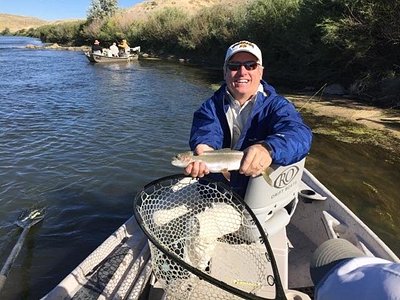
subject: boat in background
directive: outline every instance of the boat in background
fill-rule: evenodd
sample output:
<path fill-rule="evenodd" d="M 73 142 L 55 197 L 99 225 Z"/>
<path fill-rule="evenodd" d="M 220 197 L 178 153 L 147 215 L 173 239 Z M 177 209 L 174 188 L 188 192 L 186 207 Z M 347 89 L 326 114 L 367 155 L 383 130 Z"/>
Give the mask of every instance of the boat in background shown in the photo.
<path fill-rule="evenodd" d="M 272 200 L 279 198 L 283 199 L 284 206 L 274 204 L 268 208 L 269 217 L 263 226 L 268 234 L 268 240 L 274 253 L 283 287 L 294 294 L 286 294 L 287 299 L 313 299 L 314 287 L 309 272 L 309 263 L 313 253 L 320 244 L 329 239 L 342 238 L 351 242 L 367 255 L 379 257 L 392 261 L 400 262 L 395 253 L 364 223 L 305 168 L 303 160 L 302 165 L 280 167 L 278 176 L 272 177 L 275 186 L 268 197 Z M 169 298 L 153 270 L 148 240 L 133 215 L 52 290 L 43 299 L 57 299 L 146 299 L 153 300 Z M 226 245 L 226 251 L 216 251 L 219 259 L 224 260 L 228 265 L 238 264 L 238 257 L 229 252 L 230 245 Z M 266 210 L 260 210 L 256 216 L 262 215 Z M 288 178 L 296 173 L 297 179 Z M 240 299 L 233 294 L 231 299 Z M 253 270 L 246 269 L 247 275 Z M 261 191 L 254 189 L 255 194 Z M 285 197 L 280 197 L 288 191 Z M 296 193 L 292 193 L 294 187 Z"/>
<path fill-rule="evenodd" d="M 89 62 L 96 63 L 108 63 L 127 62 L 137 60 L 139 56 L 140 50 L 140 45 L 136 47 L 130 48 L 129 52 L 130 53 L 123 56 L 112 56 L 110 52 L 105 49 L 103 49 L 103 53 L 101 54 L 95 54 L 90 51 L 86 52 L 84 52 L 85 56 L 88 58 Z"/>

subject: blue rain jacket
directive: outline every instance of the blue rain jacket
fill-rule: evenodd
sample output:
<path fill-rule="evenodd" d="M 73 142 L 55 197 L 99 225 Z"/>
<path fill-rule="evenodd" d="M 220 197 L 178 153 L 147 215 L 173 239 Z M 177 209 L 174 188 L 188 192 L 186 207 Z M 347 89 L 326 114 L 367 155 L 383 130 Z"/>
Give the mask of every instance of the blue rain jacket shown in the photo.
<path fill-rule="evenodd" d="M 310 129 L 303 121 L 301 116 L 292 103 L 285 98 L 277 94 L 274 88 L 262 80 L 261 82 L 267 96 L 259 92 L 251 114 L 247 122 L 237 143 L 233 148 L 239 150 L 243 150 L 256 143 L 264 142 L 269 145 L 272 152 L 272 156 L 273 164 L 284 165 L 288 165 L 297 162 L 307 155 L 311 147 L 312 137 L 312 133 Z M 224 84 L 215 92 L 212 97 L 205 101 L 201 106 L 194 114 L 189 144 L 192 151 L 199 144 L 206 144 L 215 149 L 231 148 L 231 136 L 226 114 L 229 104 L 226 93 L 226 84 Z M 230 184 L 236 192 L 243 196 L 245 192 L 249 178 L 236 172 L 232 172 Z"/>

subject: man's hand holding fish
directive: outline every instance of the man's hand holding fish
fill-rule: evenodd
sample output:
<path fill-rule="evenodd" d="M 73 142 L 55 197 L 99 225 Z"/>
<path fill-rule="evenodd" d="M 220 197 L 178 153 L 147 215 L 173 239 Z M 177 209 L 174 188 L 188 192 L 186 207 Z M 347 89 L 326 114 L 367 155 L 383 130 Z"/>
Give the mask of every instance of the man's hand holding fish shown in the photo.
<path fill-rule="evenodd" d="M 189 175 L 193 177 L 203 177 L 208 174 L 210 173 L 210 172 L 205 162 L 201 161 L 201 159 L 187 165 L 184 171 L 185 175 Z M 200 144 L 196 146 L 195 151 L 194 150 L 195 155 L 200 155 L 204 153 L 206 151 L 210 151 L 214 150 L 213 148 L 205 144 Z"/>
<path fill-rule="evenodd" d="M 257 176 L 270 166 L 272 159 L 267 149 L 260 144 L 253 145 L 242 151 L 227 149 L 215 150 L 204 144 L 199 144 L 196 148 L 194 152 L 187 152 L 181 153 L 174 157 L 171 163 L 176 166 L 185 168 L 184 173 L 193 177 L 202 177 L 210 173 L 224 173 L 225 177 L 229 177 L 227 171 L 238 170 L 247 176 Z"/>
<path fill-rule="evenodd" d="M 256 144 L 249 147 L 244 150 L 244 157 L 241 163 L 240 167 L 239 172 L 247 176 L 252 176 L 254 177 L 259 175 L 267 168 L 271 165 L 272 161 L 271 155 L 267 149 L 261 144 Z"/>

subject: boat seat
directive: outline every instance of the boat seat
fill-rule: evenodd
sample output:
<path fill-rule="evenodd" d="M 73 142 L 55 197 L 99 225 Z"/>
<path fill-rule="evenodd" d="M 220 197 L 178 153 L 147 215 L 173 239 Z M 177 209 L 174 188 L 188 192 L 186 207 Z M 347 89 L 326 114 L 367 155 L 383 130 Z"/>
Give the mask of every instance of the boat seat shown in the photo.
<path fill-rule="evenodd" d="M 290 216 L 288 212 L 285 208 L 282 208 L 277 211 L 274 214 L 270 219 L 266 220 L 264 224 L 262 224 L 265 232 L 267 233 L 267 236 L 271 236 L 275 234 L 283 228 L 287 226 L 289 224 L 290 220 Z"/>
<path fill-rule="evenodd" d="M 263 176 L 259 176 L 250 178 L 244 199 L 246 203 L 252 210 L 260 223 L 270 235 L 282 229 L 289 223 L 290 219 L 294 212 L 298 202 L 298 193 L 304 168 L 305 159 L 294 164 L 286 166 L 272 165 L 269 169 L 268 180 Z"/>

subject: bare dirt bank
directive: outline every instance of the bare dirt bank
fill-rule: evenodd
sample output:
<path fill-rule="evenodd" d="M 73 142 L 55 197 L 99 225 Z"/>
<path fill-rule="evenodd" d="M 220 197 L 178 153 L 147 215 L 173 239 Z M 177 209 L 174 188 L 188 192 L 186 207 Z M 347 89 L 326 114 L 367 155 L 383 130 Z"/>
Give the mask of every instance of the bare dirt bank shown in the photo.
<path fill-rule="evenodd" d="M 287 94 L 286 97 L 293 102 L 300 111 L 305 110 L 310 112 L 318 116 L 324 116 L 342 119 L 366 126 L 371 129 L 382 131 L 382 134 L 387 134 L 391 135 L 400 141 L 400 110 L 390 109 L 383 109 L 367 105 L 360 102 L 348 99 L 331 97 L 313 98 L 309 95 L 305 95 Z"/>
<path fill-rule="evenodd" d="M 309 114 L 308 121 L 312 122 L 310 125 L 314 134 L 329 135 L 339 141 L 347 143 L 373 145 L 390 153 L 392 161 L 400 161 L 400 110 L 396 109 L 384 109 L 368 105 L 364 103 L 349 99 L 336 97 L 313 97 L 309 95 L 289 93 L 283 93 L 283 95 L 293 102 L 299 111 L 304 114 Z"/>

